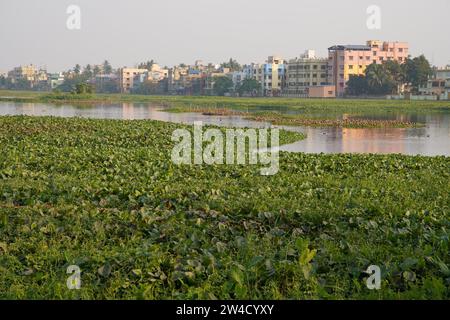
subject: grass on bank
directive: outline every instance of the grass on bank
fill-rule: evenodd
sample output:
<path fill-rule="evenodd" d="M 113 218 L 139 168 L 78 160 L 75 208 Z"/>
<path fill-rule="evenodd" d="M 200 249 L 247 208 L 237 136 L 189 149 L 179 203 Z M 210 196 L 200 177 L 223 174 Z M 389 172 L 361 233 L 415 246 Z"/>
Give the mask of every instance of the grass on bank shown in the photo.
<path fill-rule="evenodd" d="M 57 299 L 215 299 L 450 299 L 449 242 L 450 218 L 450 158 L 392 155 L 313 155 L 280 153 L 280 173 L 270 177 L 259 175 L 259 166 L 177 166 L 170 161 L 171 133 L 181 125 L 151 121 L 133 121 L 16 117 L 0 117 L 0 298 Z M 366 288 L 364 270 L 374 263 L 382 268 L 381 290 L 371 291 Z M 66 288 L 67 266 L 81 266 L 82 289 L 71 291 Z"/>
<path fill-rule="evenodd" d="M 162 96 L 142 95 L 120 94 L 105 94 L 79 95 L 67 93 L 34 92 L 28 91 L 12 91 L 0 90 L 0 101 L 37 102 L 50 102 L 61 103 L 80 102 L 103 103 L 114 102 L 133 102 L 152 103 L 166 105 L 175 108 L 230 108 L 245 111 L 253 108 L 272 110 L 313 111 L 336 112 L 342 113 L 377 112 L 411 111 L 418 112 L 444 111 L 446 112 L 450 110 L 450 101 L 417 101 L 373 99 L 357 100 L 359 99 L 310 99 L 288 98 L 249 98 L 198 96 Z"/>

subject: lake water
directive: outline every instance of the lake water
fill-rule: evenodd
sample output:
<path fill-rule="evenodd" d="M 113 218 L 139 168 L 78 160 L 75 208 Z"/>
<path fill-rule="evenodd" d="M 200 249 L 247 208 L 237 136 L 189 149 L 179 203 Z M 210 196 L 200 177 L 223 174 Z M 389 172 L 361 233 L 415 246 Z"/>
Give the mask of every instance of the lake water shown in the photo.
<path fill-rule="evenodd" d="M 423 128 L 350 129 L 342 128 L 320 128 L 275 126 L 289 130 L 306 133 L 308 137 L 302 141 L 281 147 L 281 150 L 293 152 L 318 153 L 370 153 L 387 154 L 398 153 L 402 154 L 434 156 L 441 155 L 450 156 L 450 112 L 439 112 L 427 114 L 414 112 L 400 113 L 390 112 L 385 114 L 358 114 L 353 116 L 367 119 L 406 120 L 426 124 Z M 206 116 L 199 113 L 169 113 L 164 111 L 164 107 L 152 104 L 134 103 L 124 103 L 100 104 L 87 107 L 83 106 L 63 105 L 59 106 L 50 104 L 32 103 L 0 102 L 0 115 L 19 115 L 42 116 L 77 117 L 132 120 L 137 119 L 150 119 L 170 122 L 191 124 L 195 121 L 201 121 L 205 124 L 210 124 L 231 127 L 267 127 L 271 124 L 246 120 L 238 116 Z M 339 114 L 332 117 L 341 118 L 352 116 L 348 114 Z M 311 114 L 311 116 L 323 116 L 319 114 Z"/>

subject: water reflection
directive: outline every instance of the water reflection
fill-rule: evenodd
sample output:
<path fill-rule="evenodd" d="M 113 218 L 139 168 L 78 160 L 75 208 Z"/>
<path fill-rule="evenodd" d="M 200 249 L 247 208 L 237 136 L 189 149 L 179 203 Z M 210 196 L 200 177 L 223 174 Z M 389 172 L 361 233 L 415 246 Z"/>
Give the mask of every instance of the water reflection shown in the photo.
<path fill-rule="evenodd" d="M 290 130 L 306 133 L 309 138 L 290 145 L 282 146 L 282 150 L 293 152 L 320 153 L 371 153 L 386 154 L 397 153 L 413 155 L 417 154 L 430 156 L 441 155 L 450 156 L 450 112 L 425 114 L 412 112 L 406 113 L 398 113 L 388 112 L 384 114 L 360 114 L 356 115 L 348 114 L 334 115 L 337 119 L 354 118 L 388 120 L 398 120 L 425 123 L 427 127 L 421 128 L 407 128 L 357 129 L 296 127 L 279 126 Z M 93 106 L 51 105 L 53 104 L 0 102 L 0 115 L 20 115 L 43 116 L 78 117 L 133 120 L 138 119 L 150 119 L 170 122 L 191 124 L 195 121 L 201 121 L 205 124 L 209 124 L 230 127 L 267 127 L 271 124 L 247 120 L 237 116 L 206 116 L 199 113 L 166 113 L 163 106 L 141 103 L 97 104 Z M 320 113 L 310 114 L 316 117 L 324 117 Z"/>

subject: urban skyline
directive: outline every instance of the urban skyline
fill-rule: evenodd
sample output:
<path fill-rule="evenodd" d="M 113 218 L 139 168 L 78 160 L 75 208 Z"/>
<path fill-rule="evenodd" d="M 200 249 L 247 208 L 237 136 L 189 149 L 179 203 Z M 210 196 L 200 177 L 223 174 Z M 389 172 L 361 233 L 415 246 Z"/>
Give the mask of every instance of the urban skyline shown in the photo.
<path fill-rule="evenodd" d="M 348 1 L 339 4 L 326 0 L 321 8 L 304 1 L 280 0 L 275 7 L 269 1 L 259 1 L 257 6 L 253 3 L 238 3 L 234 0 L 228 1 L 223 10 L 218 10 L 218 4 L 202 0 L 191 1 L 187 3 L 179 1 L 148 3 L 135 0 L 132 6 L 102 1 L 91 2 L 80 0 L 75 3 L 81 7 L 81 30 L 67 30 L 66 25 L 67 16 L 66 9 L 73 1 L 42 1 L 37 4 L 20 0 L 0 5 L 0 41 L 8 50 L 2 53 L 0 61 L 0 71 L 7 71 L 17 66 L 32 63 L 46 67 L 51 72 L 65 70 L 77 63 L 84 65 L 108 59 L 114 66 L 132 66 L 144 60 L 153 59 L 163 66 L 189 62 L 200 59 L 206 62 L 220 62 L 232 57 L 243 64 L 262 60 L 275 53 L 285 57 L 295 57 L 310 47 L 317 50 L 318 56 L 326 56 L 326 49 L 331 45 L 362 43 L 368 39 L 398 40 L 411 43 L 411 56 L 425 54 L 433 65 L 443 66 L 449 64 L 450 42 L 439 40 L 435 30 L 448 30 L 450 22 L 445 15 L 450 9 L 450 2 L 443 0 L 433 1 L 433 5 L 416 1 L 397 1 L 393 3 L 383 0 L 376 3 L 381 9 L 382 24 L 380 30 L 371 30 L 366 27 L 367 14 L 366 9 L 374 2 L 370 1 Z M 22 19 L 17 19 L 11 12 L 19 13 Z M 120 29 L 120 23 L 128 27 Z"/>

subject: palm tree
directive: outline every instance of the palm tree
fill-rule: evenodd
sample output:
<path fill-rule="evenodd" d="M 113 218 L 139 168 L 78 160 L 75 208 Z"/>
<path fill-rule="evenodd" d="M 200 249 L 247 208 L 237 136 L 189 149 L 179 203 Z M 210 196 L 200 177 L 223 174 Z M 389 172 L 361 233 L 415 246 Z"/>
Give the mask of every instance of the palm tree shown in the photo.
<path fill-rule="evenodd" d="M 382 65 L 376 64 L 372 64 L 367 67 L 366 72 L 367 81 L 370 87 L 377 88 L 381 88 L 385 82 L 386 78 L 386 74 Z"/>

